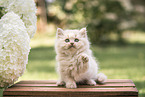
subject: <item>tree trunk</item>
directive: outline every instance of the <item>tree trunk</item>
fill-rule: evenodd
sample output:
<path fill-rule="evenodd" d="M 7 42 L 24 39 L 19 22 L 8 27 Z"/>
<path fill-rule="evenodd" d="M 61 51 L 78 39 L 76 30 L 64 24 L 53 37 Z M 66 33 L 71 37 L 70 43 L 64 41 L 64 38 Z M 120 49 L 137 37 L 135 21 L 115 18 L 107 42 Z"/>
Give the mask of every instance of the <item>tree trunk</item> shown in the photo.
<path fill-rule="evenodd" d="M 37 26 L 38 24 L 38 31 L 41 31 L 42 32 L 46 30 L 47 22 L 47 13 L 46 6 L 45 2 L 46 4 L 45 0 L 35 0 L 37 4 L 37 13 L 39 17 L 39 20 Z"/>

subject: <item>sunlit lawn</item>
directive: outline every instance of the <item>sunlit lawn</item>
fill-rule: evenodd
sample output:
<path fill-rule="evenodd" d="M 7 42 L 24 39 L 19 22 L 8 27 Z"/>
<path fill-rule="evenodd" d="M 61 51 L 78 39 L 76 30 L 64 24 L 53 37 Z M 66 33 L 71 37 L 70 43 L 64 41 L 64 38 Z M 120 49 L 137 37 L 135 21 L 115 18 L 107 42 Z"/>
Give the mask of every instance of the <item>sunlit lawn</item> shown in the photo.
<path fill-rule="evenodd" d="M 145 96 L 145 45 L 133 45 L 117 46 L 113 45 L 111 46 L 107 46 L 103 47 L 97 46 L 92 46 L 91 48 L 93 51 L 94 55 L 99 62 L 100 67 L 100 71 L 104 73 L 108 76 L 108 79 L 129 79 L 133 80 L 136 85 L 138 90 L 139 90 L 140 97 L 142 96 L 143 97 Z M 42 80 L 57 79 L 58 77 L 55 71 L 55 66 L 56 62 L 55 59 L 54 42 L 54 38 L 48 36 L 48 40 L 46 37 L 42 38 L 42 36 L 37 35 L 33 40 L 32 38 L 31 48 L 32 46 L 31 51 L 29 55 L 29 63 L 27 64 L 27 68 L 25 73 L 24 74 L 19 80 Z"/>

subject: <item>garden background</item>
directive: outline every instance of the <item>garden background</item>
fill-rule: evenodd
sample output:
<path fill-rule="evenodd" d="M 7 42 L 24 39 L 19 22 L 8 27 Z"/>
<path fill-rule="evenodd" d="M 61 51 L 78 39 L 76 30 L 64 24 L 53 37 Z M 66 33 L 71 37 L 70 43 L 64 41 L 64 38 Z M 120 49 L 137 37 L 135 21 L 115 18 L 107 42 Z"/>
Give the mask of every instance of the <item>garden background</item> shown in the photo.
<path fill-rule="evenodd" d="M 27 65 L 27 68 L 23 76 L 18 80 L 48 80 L 53 79 L 57 80 L 58 76 L 55 70 L 55 63 L 56 65 L 55 56 L 54 44 L 55 42 L 55 36 L 57 27 L 60 27 L 64 29 L 79 29 L 83 27 L 87 27 L 88 31 L 88 35 L 91 42 L 91 48 L 96 58 L 99 62 L 100 72 L 105 73 L 108 77 L 108 79 L 132 79 L 136 86 L 139 91 L 139 97 L 145 97 L 145 38 L 145 0 L 35 0 L 37 7 L 37 15 L 38 19 L 37 26 L 37 31 L 33 39 L 32 38 L 30 43 L 31 49 L 29 56 L 29 61 Z"/>

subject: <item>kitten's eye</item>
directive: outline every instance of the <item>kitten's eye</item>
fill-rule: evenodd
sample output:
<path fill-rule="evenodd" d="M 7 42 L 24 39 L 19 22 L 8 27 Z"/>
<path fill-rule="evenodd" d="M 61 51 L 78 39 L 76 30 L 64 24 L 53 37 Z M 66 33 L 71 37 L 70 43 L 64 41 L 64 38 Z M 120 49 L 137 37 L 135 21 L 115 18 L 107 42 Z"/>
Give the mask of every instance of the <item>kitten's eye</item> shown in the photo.
<path fill-rule="evenodd" d="M 65 39 L 65 42 L 70 42 L 70 40 L 69 39 Z"/>
<path fill-rule="evenodd" d="M 79 42 L 79 39 L 76 39 L 73 41 L 78 42 Z"/>

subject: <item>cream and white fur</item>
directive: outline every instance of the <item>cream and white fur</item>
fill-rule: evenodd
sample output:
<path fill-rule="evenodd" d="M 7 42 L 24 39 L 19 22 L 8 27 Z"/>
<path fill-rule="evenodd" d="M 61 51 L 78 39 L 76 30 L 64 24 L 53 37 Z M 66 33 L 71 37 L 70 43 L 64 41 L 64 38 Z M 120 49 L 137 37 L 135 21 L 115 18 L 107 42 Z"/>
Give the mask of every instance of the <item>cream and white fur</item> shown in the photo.
<path fill-rule="evenodd" d="M 59 79 L 57 83 L 57 85 L 66 85 L 66 88 L 77 88 L 76 82 L 81 82 L 86 81 L 88 85 L 96 85 L 96 81 L 103 83 L 106 81 L 107 77 L 103 73 L 99 73 L 98 75 L 98 65 L 94 58 L 90 49 L 90 44 L 88 40 L 86 28 L 82 28 L 81 30 L 63 30 L 60 28 L 57 29 L 55 48 L 57 56 L 56 55 L 57 64 L 56 68 L 60 78 Z M 66 39 L 69 39 L 69 43 L 68 40 L 66 43 Z M 75 39 L 77 39 L 77 40 L 75 43 Z M 73 43 L 73 47 L 72 45 Z"/>

